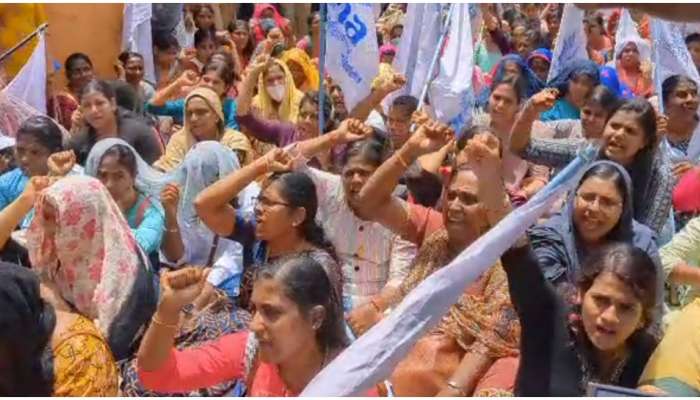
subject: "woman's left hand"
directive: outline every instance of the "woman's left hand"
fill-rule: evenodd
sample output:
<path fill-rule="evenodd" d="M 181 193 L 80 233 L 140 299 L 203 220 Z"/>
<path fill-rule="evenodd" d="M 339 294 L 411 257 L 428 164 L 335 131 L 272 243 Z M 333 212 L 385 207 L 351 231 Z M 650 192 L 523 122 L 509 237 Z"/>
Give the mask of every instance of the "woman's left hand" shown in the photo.
<path fill-rule="evenodd" d="M 360 336 L 382 319 L 382 315 L 378 311 L 374 305 L 370 303 L 366 303 L 351 310 L 346 319 L 353 332 L 356 336 Z"/>

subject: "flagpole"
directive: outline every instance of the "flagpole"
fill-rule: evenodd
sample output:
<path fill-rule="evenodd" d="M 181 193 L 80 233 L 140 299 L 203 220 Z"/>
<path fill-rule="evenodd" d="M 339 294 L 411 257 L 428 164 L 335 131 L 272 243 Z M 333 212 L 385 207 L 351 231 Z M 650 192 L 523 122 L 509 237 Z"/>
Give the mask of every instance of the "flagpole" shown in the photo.
<path fill-rule="evenodd" d="M 437 63 L 437 61 L 442 50 L 451 22 L 451 17 L 454 10 L 456 4 L 452 3 L 449 9 L 446 22 L 443 26 L 443 31 L 440 37 L 434 54 L 431 61 L 426 78 L 426 81 L 420 95 L 418 103 L 418 110 L 421 110 L 424 104 L 424 101 L 429 87 L 432 82 L 434 69 Z"/>
<path fill-rule="evenodd" d="M 319 119 L 319 128 L 322 135 L 324 133 L 325 121 L 324 111 L 325 97 L 325 67 L 326 45 L 326 34 L 327 12 L 327 4 L 323 2 L 320 6 L 320 15 L 321 19 L 320 36 L 319 71 L 319 113 L 318 111 Z"/>
<path fill-rule="evenodd" d="M 14 46 L 0 55 L 0 64 L 11 55 L 30 41 L 38 34 L 48 28 L 48 22 L 40 25 L 37 29 L 24 38 Z"/>

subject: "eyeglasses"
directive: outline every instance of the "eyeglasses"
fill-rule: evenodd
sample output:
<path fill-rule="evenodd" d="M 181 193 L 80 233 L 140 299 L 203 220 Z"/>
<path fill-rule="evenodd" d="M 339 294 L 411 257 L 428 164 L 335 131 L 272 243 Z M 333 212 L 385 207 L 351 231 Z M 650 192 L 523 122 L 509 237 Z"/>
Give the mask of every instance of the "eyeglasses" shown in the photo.
<path fill-rule="evenodd" d="M 263 206 L 261 207 L 267 208 L 278 205 L 286 207 L 292 206 L 288 203 L 277 201 L 272 200 L 262 196 L 259 196 L 255 198 L 255 199 L 258 205 Z"/>
<path fill-rule="evenodd" d="M 578 199 L 584 203 L 589 206 L 593 204 L 597 201 L 599 208 L 604 211 L 607 212 L 613 211 L 615 209 L 622 206 L 622 202 L 590 192 L 582 193 L 578 192 L 576 195 Z"/>

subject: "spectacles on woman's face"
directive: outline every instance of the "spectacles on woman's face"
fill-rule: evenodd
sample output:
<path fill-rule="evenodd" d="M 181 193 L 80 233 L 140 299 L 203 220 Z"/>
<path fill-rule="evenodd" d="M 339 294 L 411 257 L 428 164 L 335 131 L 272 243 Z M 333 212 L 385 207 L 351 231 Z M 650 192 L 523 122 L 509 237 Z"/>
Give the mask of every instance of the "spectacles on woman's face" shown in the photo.
<path fill-rule="evenodd" d="M 270 207 L 279 206 L 290 207 L 292 206 L 288 203 L 280 201 L 273 200 L 268 198 L 269 197 L 262 196 L 258 196 L 255 200 L 258 205 L 263 207 L 265 209 L 272 208 Z"/>
<path fill-rule="evenodd" d="M 590 206 L 597 202 L 598 207 L 604 212 L 609 213 L 622 206 L 622 202 L 616 199 L 614 199 L 591 192 L 577 192 L 576 196 L 579 201 L 583 202 L 586 206 Z"/>

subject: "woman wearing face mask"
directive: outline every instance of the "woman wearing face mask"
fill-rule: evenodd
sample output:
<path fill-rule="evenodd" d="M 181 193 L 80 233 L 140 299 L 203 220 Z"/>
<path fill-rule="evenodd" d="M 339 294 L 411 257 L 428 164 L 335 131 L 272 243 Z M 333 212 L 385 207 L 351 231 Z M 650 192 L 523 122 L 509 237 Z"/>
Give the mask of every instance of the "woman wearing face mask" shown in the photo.
<path fill-rule="evenodd" d="M 161 203 L 140 185 L 138 179 L 140 171 L 147 165 L 129 144 L 118 138 L 110 138 L 98 142 L 93 148 L 87 158 L 85 173 L 98 179 L 105 185 L 127 220 L 137 242 L 149 257 L 156 256 L 161 243 L 165 224 L 164 212 Z"/>
<path fill-rule="evenodd" d="M 561 72 L 550 81 L 547 86 L 558 90 L 559 96 L 553 107 L 539 116 L 542 121 L 549 121 L 561 119 L 580 119 L 580 109 L 584 104 L 591 91 L 599 82 L 599 72 L 596 64 L 588 60 L 574 61 L 564 66 Z"/>
<path fill-rule="evenodd" d="M 93 81 L 84 87 L 81 97 L 81 112 L 85 117 L 86 127 L 72 137 L 68 146 L 75 151 L 79 163 L 83 165 L 91 149 L 98 140 L 110 137 L 119 137 L 134 147 L 147 162 L 152 163 L 162 155 L 162 148 L 154 130 L 141 119 L 131 112 L 118 108 L 113 88 L 104 81 Z"/>
<path fill-rule="evenodd" d="M 140 378 L 146 387 L 164 392 L 178 393 L 233 379 L 244 380 L 247 385 L 246 395 L 258 397 L 269 396 L 282 397 L 298 395 L 317 374 L 347 346 L 341 316 L 332 283 L 319 263 L 307 256 L 296 256 L 261 267 L 256 273 L 251 299 L 256 309 L 249 331 L 228 335 L 194 349 L 175 350 L 171 325 L 177 323 L 178 311 L 201 291 L 204 273 L 196 270 L 185 270 L 168 274 L 164 279 L 164 288 L 154 324 L 148 330 L 146 340 L 140 350 L 138 365 Z M 369 395 L 377 394 L 375 390 L 368 390 Z"/>
<path fill-rule="evenodd" d="M 148 82 L 144 80 L 144 60 L 142 54 L 131 52 L 122 52 L 118 58 L 119 61 L 123 70 L 123 75 L 119 78 L 125 80 L 128 84 L 132 86 L 137 93 L 140 103 L 144 104 L 150 101 L 155 94 L 155 88 Z"/>
<path fill-rule="evenodd" d="M 249 163 L 252 159 L 252 148 L 249 140 L 240 132 L 224 127 L 225 120 L 219 96 L 209 88 L 199 87 L 191 92 L 184 101 L 185 119 L 184 127 L 173 135 L 166 148 L 165 153 L 160 159 L 153 164 L 156 168 L 167 172 L 173 170 L 182 162 L 190 148 L 200 141 L 216 141 L 234 151 L 243 164 Z"/>
<path fill-rule="evenodd" d="M 650 51 L 649 44 L 644 40 L 638 37 L 628 37 L 615 44 L 615 66 L 621 81 L 630 88 L 634 95 L 647 98 L 650 97 L 653 91 L 653 84 L 647 64 L 650 59 Z"/>
<path fill-rule="evenodd" d="M 668 218 L 671 205 L 671 193 L 674 182 L 670 166 L 663 154 L 657 152 L 656 114 L 649 102 L 643 99 L 635 99 L 624 103 L 615 111 L 607 122 L 602 135 L 603 143 L 598 158 L 613 161 L 625 167 L 632 179 L 634 211 L 635 220 L 649 227 L 656 233 L 660 233 Z M 544 91 L 530 99 L 519 115 L 518 120 L 513 127 L 510 144 L 512 151 L 525 159 L 555 168 L 563 167 L 576 157 L 577 153 L 586 142 L 580 141 L 556 141 L 530 138 L 531 121 L 537 118 L 538 114 L 550 108 L 556 99 L 556 94 L 548 91 Z"/>
<path fill-rule="evenodd" d="M 256 42 L 261 42 L 266 39 L 266 33 L 262 26 L 263 20 L 271 20 L 275 25 L 281 29 L 288 29 L 289 21 L 281 15 L 277 9 L 272 4 L 266 3 L 255 4 L 254 12 L 250 22 L 252 31 Z"/>
<path fill-rule="evenodd" d="M 631 244 L 647 253 L 657 267 L 656 273 L 659 278 L 657 282 L 656 312 L 652 321 L 655 328 L 659 326 L 663 304 L 663 285 L 661 265 L 654 232 L 647 227 L 635 221 L 633 217 L 632 184 L 629 176 L 622 166 L 608 161 L 598 161 L 589 167 L 583 175 L 576 189 L 571 194 L 564 209 L 543 223 L 530 229 L 529 236 L 533 251 L 546 278 L 557 288 L 571 306 L 577 306 L 574 289 L 577 277 L 581 273 L 582 263 L 586 256 L 602 246 L 614 242 Z"/>
<path fill-rule="evenodd" d="M 443 190 L 443 207 L 442 212 L 405 202 L 392 194 L 399 178 L 410 163 L 420 156 L 441 148 L 450 136 L 439 124 L 428 122 L 419 127 L 406 144 L 378 168 L 363 187 L 357 199 L 358 211 L 421 247 L 408 274 L 397 290 L 374 296 L 371 301 L 380 314 L 400 303 L 403 297 L 434 271 L 443 267 L 501 219 L 510 210 L 501 176 L 500 143 L 491 133 L 479 133 L 470 140 L 459 159 L 469 159 L 470 164 L 455 164 Z M 397 365 L 390 380 L 397 395 L 432 396 L 438 394 L 452 396 L 504 395 L 512 391 L 517 365 L 519 328 L 508 295 L 505 274 L 497 263 L 469 287 L 436 328 L 419 340 L 403 361 Z M 377 320 L 369 320 L 367 327 L 372 326 Z"/>
<path fill-rule="evenodd" d="M 198 87 L 205 87 L 214 91 L 219 97 L 222 107 L 226 127 L 236 130 L 239 128 L 236 118 L 236 111 L 237 105 L 235 100 L 227 96 L 235 81 L 235 75 L 232 64 L 219 60 L 211 59 L 203 69 L 201 76 L 191 71 L 184 72 L 177 80 L 167 87 L 156 92 L 152 100 L 146 104 L 146 111 L 155 115 L 172 117 L 176 123 L 182 124 L 185 116 L 185 100 L 182 92 Z"/>
<path fill-rule="evenodd" d="M 645 331 L 655 307 L 657 280 L 654 263 L 644 251 L 629 244 L 613 244 L 601 248 L 591 254 L 582 265 L 580 278 L 577 282 L 578 295 L 581 300 L 581 314 L 579 319 L 569 319 L 567 304 L 543 275 L 535 255 L 524 238 L 502 256 L 503 265 L 508 277 L 509 292 L 522 326 L 521 343 L 521 359 L 515 391 L 516 396 L 583 396 L 588 382 L 598 382 L 635 389 L 647 361 L 656 346 L 656 340 Z"/>
<path fill-rule="evenodd" d="M 287 66 L 293 77 L 295 85 L 299 90 L 305 93 L 312 90 L 318 90 L 319 86 L 319 70 L 312 64 L 310 59 L 304 51 L 297 48 L 293 48 L 283 52 L 281 59 Z"/>
<path fill-rule="evenodd" d="M 292 123 L 297 122 L 299 108 L 303 93 L 296 88 L 292 74 L 282 61 L 262 55 L 252 65 L 242 85 L 241 92 L 241 98 L 244 91 L 253 94 L 256 81 L 258 94 L 252 99 L 252 105 L 259 116 L 266 119 Z M 245 113 L 238 112 L 240 116 L 247 114 L 247 109 Z"/>

